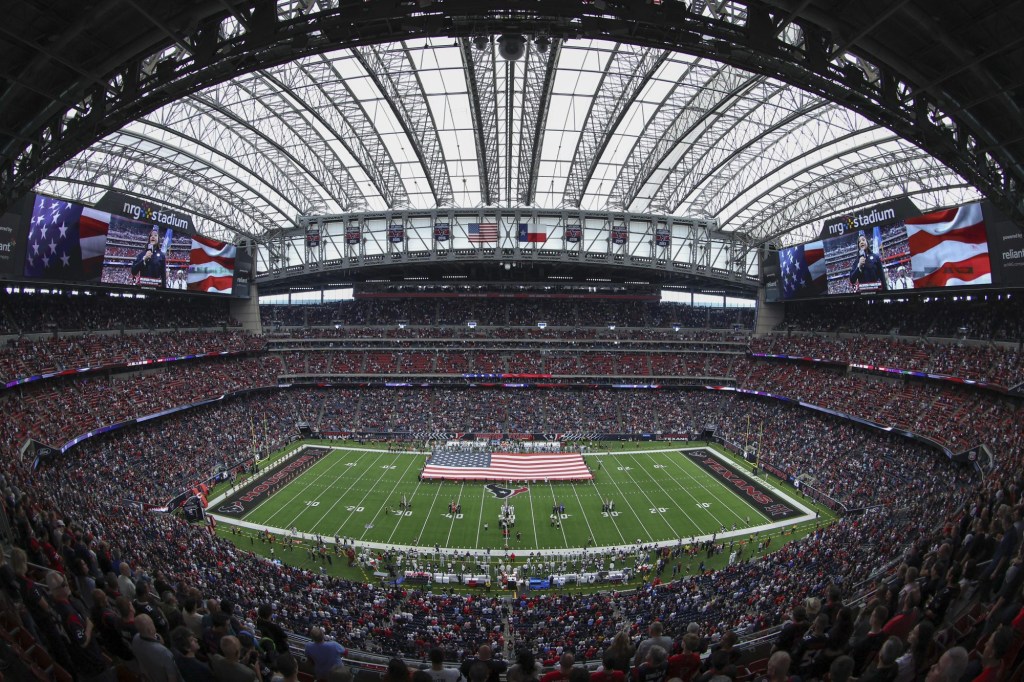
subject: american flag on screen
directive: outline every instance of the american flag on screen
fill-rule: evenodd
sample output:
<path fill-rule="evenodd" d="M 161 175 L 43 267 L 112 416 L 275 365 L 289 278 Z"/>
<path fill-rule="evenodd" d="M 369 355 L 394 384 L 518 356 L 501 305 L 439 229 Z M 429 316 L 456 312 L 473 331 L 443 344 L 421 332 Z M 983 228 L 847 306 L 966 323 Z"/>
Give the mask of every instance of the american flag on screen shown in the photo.
<path fill-rule="evenodd" d="M 822 292 L 826 283 L 826 274 L 823 242 L 817 241 L 798 246 L 789 247 L 779 251 L 780 267 L 780 272 L 783 288 L 783 297 L 788 299 L 798 294 L 808 295 Z"/>
<path fill-rule="evenodd" d="M 906 229 L 909 241 L 914 288 L 988 284 L 992 282 L 986 229 L 980 202 L 955 208 L 928 213 L 906 219 Z"/>
<path fill-rule="evenodd" d="M 468 239 L 470 243 L 487 243 L 496 242 L 498 238 L 498 227 L 497 223 L 470 223 L 468 226 Z"/>
<path fill-rule="evenodd" d="M 580 453 L 481 453 L 444 452 L 432 455 L 421 473 L 424 479 L 467 480 L 513 480 L 517 481 L 548 480 L 589 480 L 593 478 Z"/>
<path fill-rule="evenodd" d="M 187 278 L 187 289 L 193 291 L 230 294 L 232 290 L 236 250 L 237 246 L 197 235 L 193 235 Z"/>
<path fill-rule="evenodd" d="M 24 272 L 25 277 L 43 277 L 79 281 L 99 280 L 101 273 L 108 229 L 110 221 L 110 214 L 75 203 L 38 195 L 35 200 L 28 238 Z"/>

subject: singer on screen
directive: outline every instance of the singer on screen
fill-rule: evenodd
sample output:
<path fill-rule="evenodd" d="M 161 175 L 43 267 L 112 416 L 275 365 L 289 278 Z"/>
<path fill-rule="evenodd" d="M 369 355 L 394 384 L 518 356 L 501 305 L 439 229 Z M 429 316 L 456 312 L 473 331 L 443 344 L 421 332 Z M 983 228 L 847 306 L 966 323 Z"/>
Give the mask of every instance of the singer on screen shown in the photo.
<path fill-rule="evenodd" d="M 888 284 L 879 255 L 872 252 L 871 245 L 864 232 L 860 232 L 858 236 L 858 251 L 854 258 L 853 266 L 849 278 L 856 290 L 881 289 L 888 289 Z"/>
<path fill-rule="evenodd" d="M 138 285 L 143 277 L 150 281 L 155 280 L 159 282 L 158 286 L 162 287 L 166 286 L 165 276 L 166 266 L 166 256 L 160 242 L 158 229 L 154 227 L 149 236 L 146 246 L 136 257 L 130 271 Z"/>

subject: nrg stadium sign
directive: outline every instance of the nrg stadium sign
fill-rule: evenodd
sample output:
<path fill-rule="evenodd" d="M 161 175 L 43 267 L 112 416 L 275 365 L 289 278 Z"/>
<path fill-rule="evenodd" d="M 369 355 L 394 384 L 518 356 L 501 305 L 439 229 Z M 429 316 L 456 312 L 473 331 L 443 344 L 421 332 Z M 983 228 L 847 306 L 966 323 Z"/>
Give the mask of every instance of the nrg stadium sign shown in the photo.
<path fill-rule="evenodd" d="M 105 211 L 115 215 L 125 216 L 135 220 L 153 224 L 164 225 L 189 234 L 195 234 L 196 230 L 191 216 L 173 210 L 145 200 L 140 200 L 109 190 L 96 205 L 97 210 Z"/>
<path fill-rule="evenodd" d="M 904 221 L 908 217 L 920 215 L 920 211 L 907 197 L 891 202 L 875 206 L 860 212 L 840 216 L 824 221 L 818 239 L 826 239 L 876 226 L 896 223 Z"/>

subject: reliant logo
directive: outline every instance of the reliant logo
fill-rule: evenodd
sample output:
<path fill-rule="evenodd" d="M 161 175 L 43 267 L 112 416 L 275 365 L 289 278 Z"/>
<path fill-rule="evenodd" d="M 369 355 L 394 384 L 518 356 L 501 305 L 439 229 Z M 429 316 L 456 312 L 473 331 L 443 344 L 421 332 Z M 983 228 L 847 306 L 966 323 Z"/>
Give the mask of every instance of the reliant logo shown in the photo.
<path fill-rule="evenodd" d="M 140 205 L 129 202 L 125 202 L 122 210 L 123 214 L 127 215 L 137 220 L 156 223 L 170 226 L 182 230 L 187 230 L 190 225 L 190 221 L 172 212 L 165 212 L 147 205 Z"/>
<path fill-rule="evenodd" d="M 838 236 L 858 229 L 869 225 L 894 220 L 896 217 L 896 211 L 892 207 L 884 210 L 873 209 L 867 213 L 858 214 L 851 216 L 845 216 L 836 219 L 832 222 L 825 224 L 824 229 L 825 236 Z"/>

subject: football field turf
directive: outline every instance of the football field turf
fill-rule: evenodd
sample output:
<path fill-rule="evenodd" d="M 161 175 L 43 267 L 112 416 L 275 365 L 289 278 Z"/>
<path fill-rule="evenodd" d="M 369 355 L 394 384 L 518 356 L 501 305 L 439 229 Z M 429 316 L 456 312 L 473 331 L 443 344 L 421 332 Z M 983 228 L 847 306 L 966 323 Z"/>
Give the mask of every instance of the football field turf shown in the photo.
<path fill-rule="evenodd" d="M 426 455 L 391 453 L 382 448 L 336 447 L 250 509 L 235 517 L 250 528 L 318 534 L 331 543 L 336 535 L 370 545 L 480 549 L 508 547 L 515 551 L 550 550 L 588 547 L 618 547 L 638 543 L 675 541 L 760 527 L 781 521 L 766 514 L 766 505 L 754 502 L 739 483 L 731 484 L 676 448 L 660 442 L 657 447 L 614 454 L 586 454 L 586 460 L 594 475 L 593 482 L 500 484 L 419 481 Z M 515 523 L 506 542 L 499 527 L 500 509 L 505 502 L 515 507 Z M 791 522 L 808 518 L 790 491 Z M 734 460 L 715 458 L 732 472 L 749 473 L 749 465 L 735 465 Z M 556 503 L 566 508 L 553 524 L 551 516 Z M 453 501 L 462 505 L 462 514 L 450 514 L 449 507 Z M 604 501 L 614 501 L 614 512 L 601 511 Z M 221 501 L 210 506 L 214 515 L 225 506 Z M 403 496 L 411 508 L 399 509 Z M 767 485 L 778 488 L 777 479 Z M 764 478 L 754 482 L 763 487 Z"/>

